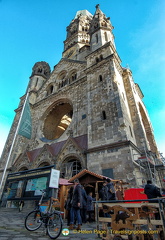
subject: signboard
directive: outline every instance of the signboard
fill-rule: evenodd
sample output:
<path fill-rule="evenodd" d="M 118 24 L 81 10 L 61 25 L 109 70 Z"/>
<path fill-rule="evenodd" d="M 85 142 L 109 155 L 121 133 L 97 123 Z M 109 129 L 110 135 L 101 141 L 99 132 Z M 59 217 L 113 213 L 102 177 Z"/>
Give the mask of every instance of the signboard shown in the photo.
<path fill-rule="evenodd" d="M 51 190 L 51 188 L 49 188 L 49 181 L 50 177 L 51 169 L 54 165 L 51 166 L 47 166 L 42 168 L 27 170 L 20 172 L 13 173 L 8 175 L 6 184 L 6 188 L 7 188 L 11 189 L 8 195 L 8 200 L 15 200 L 36 199 L 34 200 L 39 199 L 39 198 L 42 194 L 42 190 L 45 190 L 46 193 L 45 198 L 48 198 L 50 194 Z"/>
<path fill-rule="evenodd" d="M 59 182 L 60 171 L 55 169 L 51 169 L 51 173 L 49 185 L 50 188 L 58 188 Z"/>
<path fill-rule="evenodd" d="M 42 177 L 34 179 L 29 179 L 27 183 L 25 192 L 34 192 L 34 196 L 41 195 L 42 195 L 42 190 L 46 189 L 47 177 Z"/>

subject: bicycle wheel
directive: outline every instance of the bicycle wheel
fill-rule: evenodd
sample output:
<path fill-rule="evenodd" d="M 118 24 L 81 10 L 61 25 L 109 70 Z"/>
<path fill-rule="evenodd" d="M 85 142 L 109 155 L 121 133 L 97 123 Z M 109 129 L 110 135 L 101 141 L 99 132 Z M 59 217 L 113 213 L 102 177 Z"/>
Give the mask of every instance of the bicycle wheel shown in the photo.
<path fill-rule="evenodd" d="M 31 212 L 26 216 L 25 221 L 25 225 L 26 229 L 30 231 L 34 231 L 38 229 L 39 229 L 42 224 L 41 213 L 39 210 L 35 210 Z"/>
<path fill-rule="evenodd" d="M 53 214 L 49 217 L 49 219 L 47 225 L 47 232 L 49 236 L 51 239 L 55 239 L 61 234 L 62 228 L 62 220 L 60 215 L 56 213 L 55 213 Z"/>

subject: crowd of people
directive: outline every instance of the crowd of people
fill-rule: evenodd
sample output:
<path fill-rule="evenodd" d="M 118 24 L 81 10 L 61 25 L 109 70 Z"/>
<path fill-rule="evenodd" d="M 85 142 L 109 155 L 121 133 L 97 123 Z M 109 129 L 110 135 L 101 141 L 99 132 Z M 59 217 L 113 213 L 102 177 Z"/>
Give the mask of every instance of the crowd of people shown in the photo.
<path fill-rule="evenodd" d="M 91 191 L 87 194 L 86 191 L 82 185 L 80 184 L 78 179 L 74 179 L 74 186 L 71 186 L 68 192 L 67 199 L 65 203 L 65 208 L 68 212 L 67 223 L 71 231 L 73 229 L 77 222 L 77 230 L 81 230 L 81 227 L 82 223 L 90 222 L 93 221 L 92 214 L 93 216 L 94 210 L 94 205 L 93 201 L 95 200 Z M 99 199 L 105 201 L 120 200 L 124 200 L 124 191 L 122 187 L 117 185 L 115 187 L 113 183 L 110 179 L 106 179 L 102 184 L 102 186 L 99 191 Z M 152 181 L 148 180 L 147 183 L 144 188 L 144 192 L 147 196 L 148 199 L 156 198 L 158 197 L 162 197 L 162 195 L 159 188 L 152 184 Z"/>
<path fill-rule="evenodd" d="M 78 179 L 75 179 L 74 182 L 74 186 L 69 188 L 67 199 L 65 203 L 65 209 L 68 211 L 67 224 L 68 225 L 70 230 L 72 230 L 77 221 L 77 223 L 78 225 L 76 229 L 81 231 L 81 227 L 82 223 L 91 222 L 92 220 L 92 214 L 94 211 L 94 206 L 93 201 L 96 199 L 92 197 L 92 192 L 89 192 L 87 196 L 87 194 L 83 186 L 80 184 Z"/>
<path fill-rule="evenodd" d="M 67 214 L 67 226 L 68 224 L 70 230 L 72 230 L 77 222 L 78 225 L 76 229 L 80 231 L 82 223 L 90 222 L 94 220 L 93 219 L 92 217 L 94 212 L 94 204 L 93 202 L 95 199 L 92 192 L 86 193 L 86 191 L 82 185 L 80 184 L 78 179 L 74 179 L 74 186 L 71 186 L 68 192 L 67 199 L 64 206 L 68 213 Z M 114 200 L 118 199 L 119 200 L 123 199 L 122 190 L 118 187 L 116 190 L 113 183 L 110 179 L 106 179 L 103 183 L 101 188 L 99 192 L 99 196 L 100 200 Z"/>

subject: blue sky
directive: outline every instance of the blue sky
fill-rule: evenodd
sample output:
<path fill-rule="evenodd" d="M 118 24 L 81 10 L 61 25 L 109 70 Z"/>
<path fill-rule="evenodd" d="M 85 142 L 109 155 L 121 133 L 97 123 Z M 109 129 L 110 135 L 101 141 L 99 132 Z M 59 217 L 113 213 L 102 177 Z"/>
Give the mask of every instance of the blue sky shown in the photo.
<path fill-rule="evenodd" d="M 94 15 L 95 9 L 95 5 L 99 3 L 101 9 L 111 20 L 114 29 L 115 41 L 118 53 L 122 61 L 122 67 L 129 67 L 133 73 L 134 81 L 139 84 L 144 96 L 144 102 L 147 108 L 152 124 L 158 148 L 165 155 L 165 69 L 165 29 L 164 25 L 165 21 L 165 0 L 159 0 L 89 0 L 78 1 L 74 0 L 70 1 L 66 0 L 61 1 L 55 0 L 30 0 L 26 1 L 18 0 L 0 0 L 0 80 L 1 84 L 0 91 L 0 156 L 15 115 L 14 109 L 18 107 L 19 99 L 25 93 L 34 63 L 40 61 L 44 61 L 48 62 L 52 71 L 54 64 L 55 66 L 62 57 L 63 43 L 66 37 L 66 28 L 74 17 L 77 11 L 86 9 Z"/>

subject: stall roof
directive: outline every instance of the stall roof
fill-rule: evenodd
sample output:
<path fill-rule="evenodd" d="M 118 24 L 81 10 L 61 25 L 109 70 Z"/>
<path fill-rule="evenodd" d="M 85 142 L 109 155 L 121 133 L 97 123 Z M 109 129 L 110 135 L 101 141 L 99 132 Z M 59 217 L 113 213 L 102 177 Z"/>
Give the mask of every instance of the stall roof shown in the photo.
<path fill-rule="evenodd" d="M 85 176 L 85 175 L 92 176 L 98 178 L 98 182 L 99 180 L 102 181 L 108 179 L 109 179 L 113 182 L 115 183 L 120 182 L 120 183 L 125 185 L 126 184 L 130 184 L 124 181 L 119 179 L 117 180 L 110 178 L 106 176 L 101 175 L 93 172 L 86 169 L 85 169 L 83 170 L 77 174 L 73 176 L 73 177 L 68 180 L 68 182 L 72 182 L 76 179 L 79 179 Z"/>
<path fill-rule="evenodd" d="M 87 174 L 91 175 L 100 179 L 100 180 L 104 180 L 109 178 L 108 177 L 98 174 L 97 174 L 86 169 L 83 170 L 77 174 L 73 176 L 73 177 L 69 179 L 69 182 L 73 182 L 74 180 L 78 178 L 78 179 Z M 111 179 L 112 181 L 116 181 L 110 178 L 108 179 Z"/>

